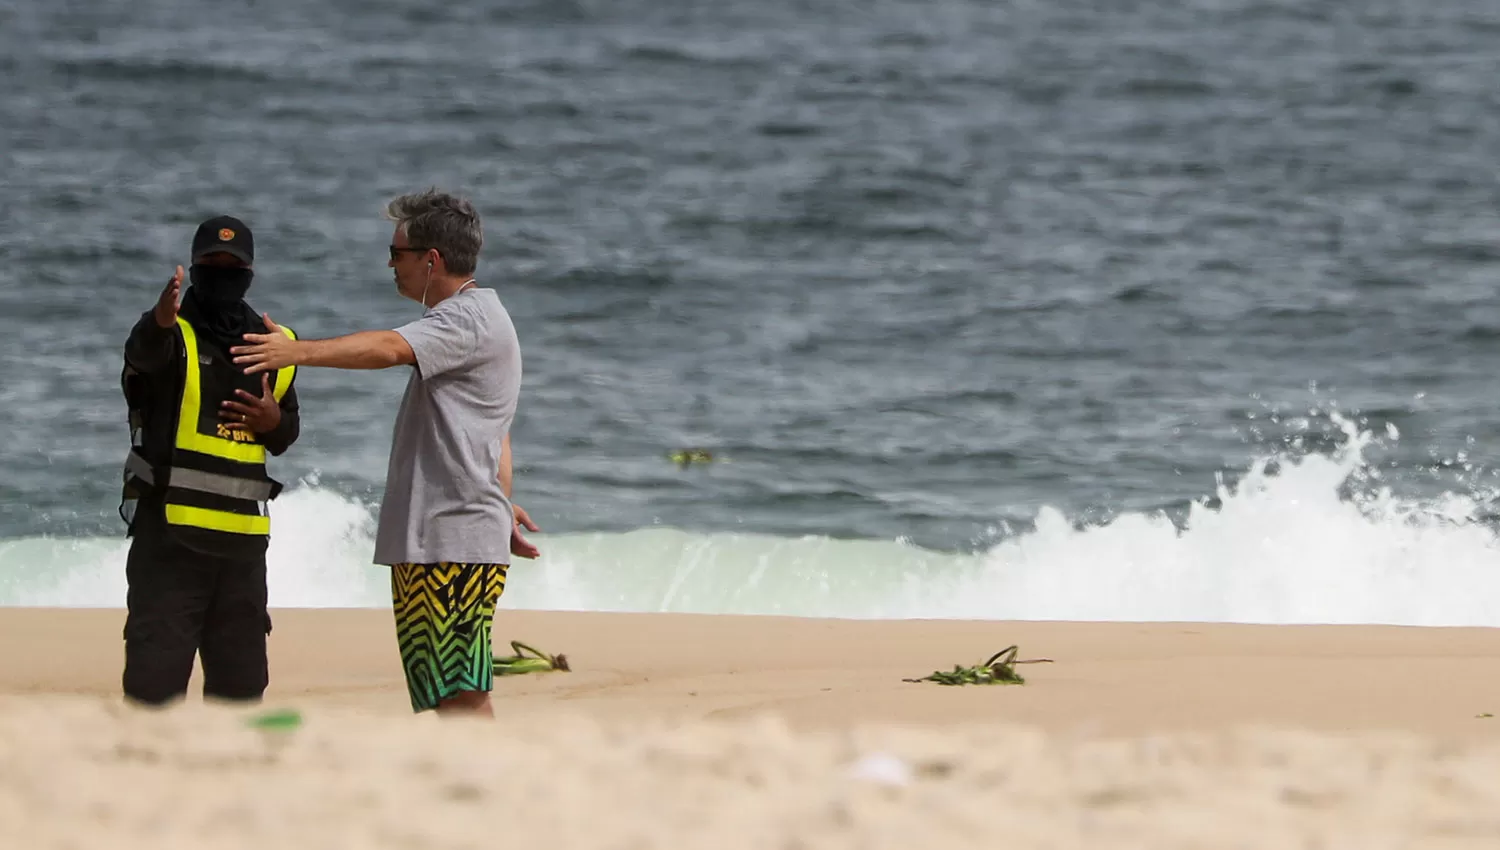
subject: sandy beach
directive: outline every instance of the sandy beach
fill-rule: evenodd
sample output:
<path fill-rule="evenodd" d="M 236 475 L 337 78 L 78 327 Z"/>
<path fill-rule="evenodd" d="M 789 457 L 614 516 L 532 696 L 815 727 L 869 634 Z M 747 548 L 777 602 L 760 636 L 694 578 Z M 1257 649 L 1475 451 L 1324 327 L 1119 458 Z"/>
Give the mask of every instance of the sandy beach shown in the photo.
<path fill-rule="evenodd" d="M 129 846 L 204 847 L 682 847 L 996 847 L 1213 847 L 1500 847 L 1500 667 L 1500 629 L 812 620 L 754 617 L 502 612 L 496 644 L 515 638 L 569 659 L 573 671 L 499 679 L 495 723 L 447 723 L 409 713 L 386 611 L 276 610 L 268 704 L 252 712 L 189 702 L 164 713 L 129 710 L 118 701 L 120 610 L 7 609 L 0 612 L 0 640 L 14 651 L 0 668 L 0 749 L 5 763 L 0 818 L 20 847 Z M 971 665 L 1014 643 L 1021 657 L 1052 660 L 1020 667 L 1025 686 L 953 687 L 902 681 L 958 664 Z M 294 730 L 251 729 L 246 719 L 275 709 L 297 709 L 304 722 Z"/>

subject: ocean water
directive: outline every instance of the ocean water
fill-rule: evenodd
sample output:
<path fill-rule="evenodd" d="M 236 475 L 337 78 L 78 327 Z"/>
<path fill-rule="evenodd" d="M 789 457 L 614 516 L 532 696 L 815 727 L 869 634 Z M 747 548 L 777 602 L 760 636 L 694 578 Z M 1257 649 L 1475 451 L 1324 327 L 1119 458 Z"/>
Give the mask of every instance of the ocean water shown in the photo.
<path fill-rule="evenodd" d="M 385 200 L 433 184 L 469 194 L 486 218 L 480 282 L 498 290 L 520 331 L 526 374 L 515 431 L 517 499 L 542 526 L 543 559 L 516 567 L 504 603 L 516 607 L 891 617 L 1500 624 L 1500 551 L 1494 536 L 1500 347 L 1500 8 L 1484 0 L 1028 2 L 744 2 L 524 0 L 434 6 L 412 0 L 313 4 L 268 0 L 206 11 L 184 1 L 0 3 L 0 425 L 0 605 L 122 605 L 125 542 L 115 508 L 127 435 L 118 384 L 121 344 L 186 250 L 196 221 L 224 211 L 246 218 L 258 238 L 253 304 L 307 337 L 398 325 L 421 311 L 395 294 L 385 262 Z M 386 575 L 368 562 L 392 421 L 405 374 L 303 370 L 303 439 L 272 470 L 289 488 L 273 507 L 271 596 L 275 605 L 387 606 Z M 679 468 L 667 455 L 688 446 L 712 450 L 715 462 Z"/>

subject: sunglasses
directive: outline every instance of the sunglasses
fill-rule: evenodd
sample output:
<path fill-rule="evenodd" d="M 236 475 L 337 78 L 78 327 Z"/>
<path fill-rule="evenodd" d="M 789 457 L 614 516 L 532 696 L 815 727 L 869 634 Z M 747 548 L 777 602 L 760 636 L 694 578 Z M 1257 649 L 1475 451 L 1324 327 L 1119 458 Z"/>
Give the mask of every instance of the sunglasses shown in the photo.
<path fill-rule="evenodd" d="M 398 247 L 393 245 L 389 247 L 390 259 L 395 260 L 401 253 L 408 252 L 423 253 L 430 249 L 426 247 Z"/>

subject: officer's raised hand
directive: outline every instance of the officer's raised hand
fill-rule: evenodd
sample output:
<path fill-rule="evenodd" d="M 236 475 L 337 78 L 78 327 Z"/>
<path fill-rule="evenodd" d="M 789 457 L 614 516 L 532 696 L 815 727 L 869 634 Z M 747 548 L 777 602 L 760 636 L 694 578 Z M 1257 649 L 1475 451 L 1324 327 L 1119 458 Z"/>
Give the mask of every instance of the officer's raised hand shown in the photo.
<path fill-rule="evenodd" d="M 169 280 L 162 292 L 154 309 L 154 318 L 158 325 L 163 328 L 174 327 L 178 313 L 183 269 L 179 264 L 173 276 Z"/>
<path fill-rule="evenodd" d="M 221 404 L 220 418 L 228 422 L 227 427 L 232 430 L 265 433 L 275 429 L 279 425 L 281 418 L 280 407 L 272 392 L 268 373 L 262 373 L 262 393 L 259 397 L 240 389 L 235 390 L 236 397 L 243 400 L 226 400 Z"/>

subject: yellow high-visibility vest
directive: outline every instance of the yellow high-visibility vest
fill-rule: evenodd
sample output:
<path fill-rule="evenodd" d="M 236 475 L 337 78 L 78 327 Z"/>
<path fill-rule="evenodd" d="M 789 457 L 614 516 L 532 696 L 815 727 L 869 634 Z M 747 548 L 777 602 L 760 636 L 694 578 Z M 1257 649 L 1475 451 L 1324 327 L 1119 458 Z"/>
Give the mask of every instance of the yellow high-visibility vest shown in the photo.
<path fill-rule="evenodd" d="M 178 316 L 177 329 L 182 339 L 185 364 L 171 459 L 166 467 L 153 467 L 139 451 L 138 438 L 127 456 L 124 473 L 127 501 L 132 501 L 148 488 L 164 488 L 165 517 L 167 524 L 241 535 L 269 536 L 270 526 L 267 503 L 278 494 L 282 486 L 267 475 L 265 449 L 252 432 L 230 430 L 218 419 L 218 402 L 232 394 L 213 380 L 206 380 L 202 366 L 212 361 L 202 355 L 192 324 Z M 296 368 L 291 366 L 276 370 L 271 391 L 278 404 L 294 383 Z M 139 417 L 132 413 L 132 429 L 139 433 Z M 282 328 L 289 338 L 297 339 L 291 328 Z"/>

